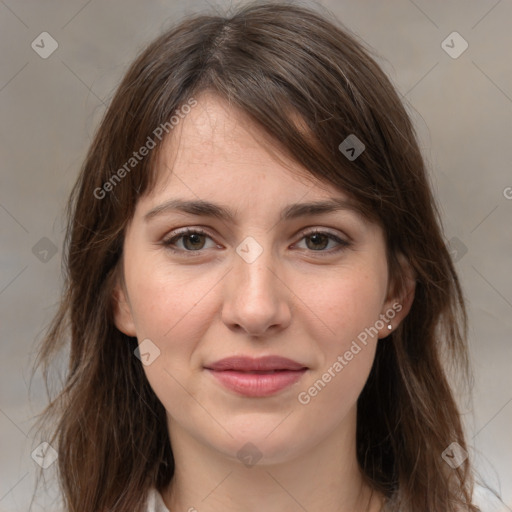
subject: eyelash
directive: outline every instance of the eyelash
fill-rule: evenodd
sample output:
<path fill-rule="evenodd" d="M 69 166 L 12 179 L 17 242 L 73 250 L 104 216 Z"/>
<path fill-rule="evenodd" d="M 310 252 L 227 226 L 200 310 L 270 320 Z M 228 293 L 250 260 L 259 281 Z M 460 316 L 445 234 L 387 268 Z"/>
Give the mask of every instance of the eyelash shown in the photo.
<path fill-rule="evenodd" d="M 202 249 L 194 251 L 173 248 L 172 246 L 176 241 L 185 236 L 193 234 L 205 235 L 213 240 L 213 237 L 207 232 L 199 228 L 184 228 L 181 230 L 175 231 L 171 236 L 163 240 L 162 244 L 172 252 L 181 254 L 186 253 L 195 253 L 198 255 L 202 254 L 207 249 Z M 318 234 L 327 236 L 331 240 L 333 240 L 339 244 L 339 247 L 333 250 L 328 251 L 322 250 L 317 251 L 309 250 L 310 252 L 317 253 L 321 256 L 327 256 L 335 254 L 349 247 L 351 243 L 329 232 L 316 229 L 309 231 L 304 231 L 300 233 L 301 237 L 299 241 L 305 238 Z"/>

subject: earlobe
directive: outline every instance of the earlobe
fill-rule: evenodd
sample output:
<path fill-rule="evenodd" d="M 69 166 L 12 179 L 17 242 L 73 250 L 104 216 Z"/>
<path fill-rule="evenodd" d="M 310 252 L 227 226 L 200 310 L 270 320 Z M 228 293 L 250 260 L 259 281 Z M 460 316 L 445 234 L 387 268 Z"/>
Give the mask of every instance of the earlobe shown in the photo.
<path fill-rule="evenodd" d="M 127 294 L 118 281 L 113 289 L 112 300 L 114 322 L 117 328 L 126 335 L 134 337 L 136 336 L 136 332 L 130 305 L 127 299 Z"/>
<path fill-rule="evenodd" d="M 410 264 L 401 253 L 398 257 L 400 261 L 401 274 L 403 278 L 401 284 L 398 288 L 397 293 L 388 298 L 384 306 L 384 310 L 381 317 L 385 323 L 384 327 L 379 331 L 379 338 L 384 338 L 390 335 L 398 326 L 408 314 L 414 301 L 416 285 L 415 273 Z"/>

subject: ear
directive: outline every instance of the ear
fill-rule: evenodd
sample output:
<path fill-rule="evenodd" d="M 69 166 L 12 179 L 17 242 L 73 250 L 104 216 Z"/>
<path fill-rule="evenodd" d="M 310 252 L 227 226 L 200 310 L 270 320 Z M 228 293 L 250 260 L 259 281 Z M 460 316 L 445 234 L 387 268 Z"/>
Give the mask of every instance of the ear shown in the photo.
<path fill-rule="evenodd" d="M 127 299 L 127 294 L 123 286 L 120 284 L 118 279 L 114 287 L 112 297 L 114 322 L 116 326 L 120 331 L 129 336 L 136 337 L 136 332 L 131 307 Z"/>
<path fill-rule="evenodd" d="M 415 272 L 407 259 L 401 253 L 397 255 L 399 276 L 395 280 L 391 282 L 388 288 L 388 296 L 381 312 L 380 318 L 384 324 L 383 328 L 379 330 L 379 339 L 385 338 L 393 332 L 408 314 L 414 301 L 416 284 Z M 389 329 L 388 325 L 391 325 L 391 329 Z"/>

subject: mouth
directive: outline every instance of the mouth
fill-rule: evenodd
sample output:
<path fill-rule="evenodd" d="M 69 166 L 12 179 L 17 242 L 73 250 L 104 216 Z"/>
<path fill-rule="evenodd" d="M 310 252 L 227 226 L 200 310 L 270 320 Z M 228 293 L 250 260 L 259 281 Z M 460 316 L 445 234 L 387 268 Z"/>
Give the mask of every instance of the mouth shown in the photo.
<path fill-rule="evenodd" d="M 238 394 L 249 397 L 264 397 L 273 395 L 289 387 L 300 380 L 309 368 L 295 361 L 277 356 L 268 356 L 263 358 L 235 357 L 227 358 L 205 366 L 205 370 L 226 388 Z"/>

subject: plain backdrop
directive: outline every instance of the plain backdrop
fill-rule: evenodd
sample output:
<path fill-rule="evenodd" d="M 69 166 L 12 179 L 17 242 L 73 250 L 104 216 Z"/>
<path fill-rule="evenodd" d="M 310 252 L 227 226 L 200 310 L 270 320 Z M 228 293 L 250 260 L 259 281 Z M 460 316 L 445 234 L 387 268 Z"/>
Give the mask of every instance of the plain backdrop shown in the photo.
<path fill-rule="evenodd" d="M 70 1 L 0 0 L 0 106 L 1 118 L 0 255 L 0 512 L 27 511 L 38 467 L 30 454 L 44 440 L 33 437 L 34 416 L 46 402 L 41 378 L 34 378 L 30 400 L 28 389 L 33 351 L 56 307 L 62 283 L 61 265 L 65 203 L 93 134 L 122 75 L 139 51 L 178 18 L 214 5 L 221 8 L 230 5 L 219 0 L 212 4 L 202 1 L 74 0 Z M 465 397 L 460 398 L 473 458 L 486 482 L 501 492 L 506 505 L 491 510 L 512 510 L 512 264 L 512 140 L 512 2 L 506 0 L 458 1 L 395 0 L 391 1 L 322 0 L 321 4 L 379 53 L 378 60 L 403 97 L 415 123 L 441 210 L 446 238 L 450 243 L 468 302 L 471 326 L 469 343 L 475 375 L 473 404 Z M 32 510 L 51 510 L 46 497 L 38 496 Z"/>

